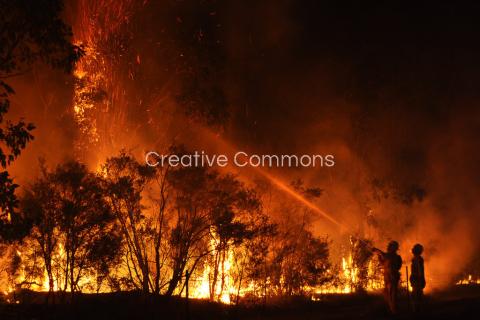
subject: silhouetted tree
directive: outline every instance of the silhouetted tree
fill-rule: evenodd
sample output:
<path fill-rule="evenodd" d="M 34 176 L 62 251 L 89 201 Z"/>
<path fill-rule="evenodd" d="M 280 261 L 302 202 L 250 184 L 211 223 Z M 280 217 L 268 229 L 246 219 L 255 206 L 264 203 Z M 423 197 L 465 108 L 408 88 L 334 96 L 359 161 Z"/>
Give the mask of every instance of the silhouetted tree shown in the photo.
<path fill-rule="evenodd" d="M 150 228 L 146 222 L 146 217 L 143 211 L 142 198 L 142 194 L 147 185 L 155 176 L 155 169 L 136 161 L 132 156 L 122 152 L 119 156 L 110 158 L 106 162 L 103 167 L 103 171 L 105 174 L 107 196 L 110 207 L 119 223 L 124 238 L 126 253 L 126 263 L 133 285 L 147 294 L 153 286 L 150 278 L 149 255 L 149 239 L 152 233 Z"/>
<path fill-rule="evenodd" d="M 44 176 L 33 183 L 30 187 L 26 188 L 25 193 L 21 200 L 22 211 L 27 219 L 31 224 L 32 228 L 30 232 L 30 236 L 37 244 L 42 255 L 43 263 L 48 279 L 49 297 L 54 289 L 54 276 L 52 262 L 53 256 L 60 242 L 58 226 L 60 215 L 57 204 L 53 198 L 54 193 L 53 186 L 47 180 L 46 171 L 43 171 Z"/>
<path fill-rule="evenodd" d="M 249 220 L 247 216 L 252 215 L 259 214 L 260 203 L 256 194 L 253 190 L 246 189 L 245 186 L 232 175 L 229 174 L 225 175 L 220 175 L 213 180 L 210 193 L 212 195 L 210 213 L 211 224 L 210 231 L 210 244 L 213 250 L 209 255 L 212 273 L 210 288 L 210 297 L 212 300 L 222 295 L 225 283 L 225 276 L 223 268 L 226 262 L 229 251 L 254 236 L 254 227 L 248 224 Z M 216 297 L 216 289 L 219 275 L 220 277 L 220 291 Z"/>
<path fill-rule="evenodd" d="M 90 279 L 90 283 L 87 283 L 91 288 L 98 293 L 101 289 L 105 281 L 107 281 L 110 289 L 118 290 L 117 279 L 112 275 L 113 271 L 117 268 L 120 262 L 123 251 L 122 244 L 122 234 L 120 229 L 117 224 L 111 224 L 116 228 L 110 228 L 110 230 L 94 241 L 89 244 L 87 260 L 89 268 L 85 270 Z"/>
<path fill-rule="evenodd" d="M 49 278 L 49 290 L 53 291 L 54 279 L 52 261 L 55 254 L 61 256 L 56 260 L 62 272 L 63 282 L 57 278 L 59 285 L 63 285 L 64 292 L 69 288 L 72 293 L 81 290 L 80 281 L 91 274 L 101 274 L 105 272 L 105 264 L 114 261 L 121 242 L 115 218 L 106 199 L 101 178 L 88 170 L 85 165 L 71 161 L 59 165 L 51 172 L 44 170 L 43 176 L 38 179 L 26 190 L 26 194 L 22 199 L 22 206 L 26 220 L 30 221 L 32 226 L 31 236 L 42 251 L 45 269 Z"/>
<path fill-rule="evenodd" d="M 13 213 L 15 208 L 18 204 L 15 194 L 16 185 L 5 169 L 18 157 L 28 142 L 33 139 L 31 132 L 34 128 L 33 124 L 20 120 L 14 123 L 4 118 L 10 107 L 8 96 L 15 92 L 4 80 L 25 73 L 39 60 L 55 68 L 70 72 L 74 63 L 82 54 L 82 49 L 69 41 L 71 34 L 70 28 L 60 19 L 60 14 L 63 7 L 63 1 L 57 0 L 46 0 L 34 1 L 22 0 L 16 1 L 0 0 L 0 7 L 1 17 L 0 22 L 0 143 L 0 167 L 4 170 L 0 172 L 0 237 L 5 239 L 22 237 L 22 233 L 12 229 L 10 222 L 17 219 Z"/>
<path fill-rule="evenodd" d="M 255 193 L 247 188 L 232 175 L 221 175 L 217 171 L 204 167 L 181 167 L 172 169 L 168 177 L 168 181 L 171 187 L 174 214 L 169 240 L 171 256 L 171 265 L 172 275 L 166 293 L 170 296 L 182 282 L 185 271 L 192 275 L 200 262 L 208 263 L 211 271 L 210 292 L 210 299 L 218 298 L 216 290 L 218 282 L 222 291 L 224 287 L 225 276 L 221 269 L 226 261 L 228 251 L 252 236 L 252 229 L 248 226 L 245 216 L 259 211 L 260 203 Z M 181 155 L 185 152 L 181 148 L 174 153 Z"/>
<path fill-rule="evenodd" d="M 313 236 L 311 232 L 302 228 L 298 229 L 291 229 L 287 232 L 281 233 L 276 237 L 272 260 L 270 268 L 271 274 L 271 286 L 277 290 L 276 294 L 284 295 L 293 295 L 304 294 L 307 289 L 313 287 L 326 283 L 330 279 L 326 272 L 330 266 L 329 259 L 328 239 Z"/>
<path fill-rule="evenodd" d="M 250 215 L 247 221 L 251 234 L 251 237 L 245 240 L 242 246 L 235 253 L 235 263 L 237 266 L 237 272 L 235 281 L 237 290 L 236 297 L 236 303 L 239 303 L 240 291 L 243 285 L 250 282 L 254 284 L 252 293 L 259 297 L 266 295 L 268 273 L 267 270 L 268 259 L 271 252 L 273 243 L 277 234 L 277 225 L 271 221 L 269 217 L 262 212 Z"/>
<path fill-rule="evenodd" d="M 270 274 L 270 287 L 274 295 L 293 295 L 304 294 L 310 288 L 326 283 L 330 278 L 327 272 L 330 266 L 329 257 L 329 240 L 325 237 L 315 236 L 309 229 L 314 214 L 312 210 L 296 202 L 285 202 L 280 200 L 281 205 L 278 209 L 277 233 L 273 242 L 269 262 L 267 269 Z M 306 187 L 302 180 L 295 180 L 290 184 L 296 191 L 309 201 L 313 202 L 322 195 L 322 190 L 315 187 Z"/>
<path fill-rule="evenodd" d="M 167 272 L 164 272 L 169 256 L 168 234 L 170 230 L 170 226 L 171 212 L 170 208 L 171 200 L 171 185 L 169 184 L 167 179 L 171 169 L 169 166 L 157 166 L 155 172 L 155 178 L 156 186 L 150 199 L 153 203 L 154 210 L 148 224 L 152 234 L 153 241 L 154 261 L 154 284 L 153 291 L 155 294 L 159 294 L 164 286 L 168 285 L 168 279 Z"/>
<path fill-rule="evenodd" d="M 214 173 L 208 172 L 204 167 L 183 167 L 173 171 L 169 176 L 169 182 L 172 186 L 173 190 L 174 212 L 173 225 L 169 237 L 169 241 L 171 257 L 171 267 L 172 273 L 166 293 L 168 295 L 172 295 L 182 279 L 186 267 L 189 262 L 192 264 L 191 269 L 195 268 L 197 264 L 208 252 L 208 238 L 210 230 L 210 220 L 208 206 L 210 193 L 209 195 L 207 188 L 208 183 L 214 178 Z"/>

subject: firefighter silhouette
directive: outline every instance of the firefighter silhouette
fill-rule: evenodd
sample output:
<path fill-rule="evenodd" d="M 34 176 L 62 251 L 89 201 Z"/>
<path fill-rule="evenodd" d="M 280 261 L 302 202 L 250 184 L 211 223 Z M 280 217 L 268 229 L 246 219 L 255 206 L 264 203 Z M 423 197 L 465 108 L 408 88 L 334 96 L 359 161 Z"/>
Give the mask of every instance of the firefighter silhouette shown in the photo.
<path fill-rule="evenodd" d="M 412 293 L 413 307 L 414 311 L 419 311 L 422 302 L 423 296 L 423 289 L 425 288 L 426 284 L 424 272 L 424 260 L 422 254 L 424 249 L 422 245 L 417 243 L 412 248 L 413 257 L 411 261 L 411 269 L 410 282 L 412 289 Z"/>
<path fill-rule="evenodd" d="M 396 253 L 399 249 L 399 245 L 397 241 L 391 241 L 387 247 L 387 252 L 383 252 L 381 249 L 373 248 L 373 252 L 377 253 L 380 261 L 383 266 L 384 278 L 384 289 L 385 299 L 388 305 L 390 312 L 394 315 L 397 311 L 397 303 L 398 289 L 400 277 L 400 271 L 402 264 L 402 260 L 401 256 Z"/>

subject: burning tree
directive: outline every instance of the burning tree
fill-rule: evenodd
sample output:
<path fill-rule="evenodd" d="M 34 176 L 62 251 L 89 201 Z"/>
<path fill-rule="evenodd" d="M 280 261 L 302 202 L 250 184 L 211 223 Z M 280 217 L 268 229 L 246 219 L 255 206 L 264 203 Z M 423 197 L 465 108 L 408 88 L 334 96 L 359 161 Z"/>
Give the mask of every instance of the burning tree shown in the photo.
<path fill-rule="evenodd" d="M 43 176 L 38 179 L 27 189 L 22 201 L 22 207 L 25 219 L 31 226 L 30 236 L 33 244 L 41 254 L 46 274 L 48 278 L 48 292 L 53 292 L 55 288 L 65 291 L 70 288 L 72 295 L 77 291 L 81 291 L 83 286 L 92 280 L 91 275 L 99 275 L 96 281 L 103 278 L 106 271 L 105 266 L 114 261 L 119 251 L 120 238 L 114 216 L 106 199 L 101 178 L 87 170 L 85 166 L 77 162 L 67 162 L 60 165 L 52 172 L 44 170 Z"/>
<path fill-rule="evenodd" d="M 259 188 L 250 188 L 230 174 L 222 174 L 208 167 L 168 167 L 152 168 L 139 162 L 130 154 L 122 151 L 118 156 L 110 158 L 94 173 L 78 162 L 66 162 L 51 171 L 42 166 L 42 175 L 27 188 L 22 200 L 22 228 L 28 236 L 19 247 L 19 255 L 12 254 L 12 263 L 20 260 L 10 278 L 20 285 L 52 291 L 63 290 L 97 292 L 135 289 L 147 293 L 171 295 L 182 295 L 190 283 L 190 296 L 226 302 L 239 301 L 241 297 L 252 295 L 256 298 L 272 296 L 308 295 L 319 292 L 318 288 L 335 285 L 331 282 L 335 277 L 330 263 L 328 238 L 314 235 L 309 229 L 313 213 L 299 204 L 281 201 L 274 219 L 264 211 L 264 198 L 260 197 Z M 348 281 L 349 292 L 370 287 L 371 264 L 367 242 L 352 238 L 350 255 L 344 258 L 338 281 Z M 320 196 L 321 189 L 305 187 L 301 181 L 296 181 L 291 186 L 312 201 Z M 181 146 L 172 151 L 181 155 Z"/>
<path fill-rule="evenodd" d="M 269 276 L 267 272 L 267 260 L 273 246 L 273 242 L 277 231 L 277 225 L 273 223 L 266 214 L 262 211 L 257 214 L 249 216 L 248 220 L 252 236 L 245 240 L 239 250 L 235 250 L 234 260 L 237 271 L 235 275 L 236 291 L 236 303 L 238 304 L 242 292 L 242 296 L 248 295 L 256 297 L 262 297 L 266 298 L 267 280 Z"/>
<path fill-rule="evenodd" d="M 329 259 L 328 240 L 325 238 L 320 238 L 313 236 L 311 232 L 300 227 L 287 230 L 279 234 L 275 239 L 275 248 L 272 252 L 272 258 L 270 268 L 272 290 L 275 290 L 277 295 L 302 295 L 311 289 L 327 282 L 330 278 L 327 272 L 330 266 Z"/>
<path fill-rule="evenodd" d="M 246 215 L 258 212 L 260 205 L 255 193 L 247 188 L 232 175 L 221 175 L 215 171 L 204 168 L 182 168 L 177 170 L 173 170 L 169 179 L 174 191 L 175 210 L 176 214 L 170 238 L 170 244 L 172 248 L 172 277 L 166 294 L 172 294 L 180 281 L 185 270 L 190 274 L 194 272 L 199 263 L 203 262 L 209 279 L 208 292 L 210 299 L 220 299 L 226 289 L 226 278 L 225 267 L 229 259 L 229 255 L 232 249 L 239 246 L 242 242 L 253 236 L 253 232 L 245 219 Z"/>
<path fill-rule="evenodd" d="M 312 211 L 294 202 L 286 201 L 281 197 L 274 201 L 275 205 L 270 210 L 275 211 L 269 215 L 277 217 L 267 224 L 275 223 L 266 229 L 267 233 L 261 237 L 269 237 L 268 245 L 264 243 L 253 249 L 254 255 L 251 262 L 256 265 L 256 269 L 251 269 L 252 275 L 256 278 L 263 274 L 262 286 L 263 290 L 262 295 L 281 296 L 301 295 L 309 294 L 311 290 L 331 280 L 329 255 L 329 240 L 325 237 L 316 236 L 308 229 L 312 218 Z M 315 187 L 306 187 L 302 180 L 296 180 L 291 183 L 291 187 L 307 199 L 313 201 L 321 196 L 322 190 Z"/>
<path fill-rule="evenodd" d="M 150 275 L 149 258 L 150 230 L 146 223 L 146 218 L 142 204 L 142 194 L 147 185 L 154 177 L 154 170 L 146 165 L 139 164 L 134 158 L 127 154 L 122 152 L 118 157 L 108 158 L 102 169 L 105 175 L 107 199 L 110 206 L 120 226 L 124 241 L 125 253 L 124 261 L 130 277 L 130 284 L 146 293 L 150 292 L 151 282 Z"/>
<path fill-rule="evenodd" d="M 350 260 L 350 269 L 349 276 L 350 274 L 349 284 L 352 291 L 361 292 L 365 292 L 369 286 L 369 281 L 376 279 L 372 279 L 372 273 L 381 274 L 379 271 L 379 267 L 372 258 L 372 250 L 373 244 L 371 240 L 363 239 L 352 236 L 350 238 L 350 252 L 349 256 Z"/>

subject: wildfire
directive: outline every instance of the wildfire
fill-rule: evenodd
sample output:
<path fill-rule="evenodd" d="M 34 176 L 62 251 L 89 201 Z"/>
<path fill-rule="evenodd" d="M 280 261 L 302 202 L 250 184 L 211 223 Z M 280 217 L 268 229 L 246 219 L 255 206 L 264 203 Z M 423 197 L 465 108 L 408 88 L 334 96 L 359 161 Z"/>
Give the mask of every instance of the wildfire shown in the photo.
<path fill-rule="evenodd" d="M 319 300 L 319 295 L 326 294 L 349 294 L 357 291 L 361 286 L 362 278 L 360 269 L 356 266 L 352 255 L 341 257 L 341 268 L 338 277 L 334 283 L 321 286 L 317 288 L 313 288 L 312 300 Z M 366 281 L 363 285 L 362 289 L 368 292 L 372 292 L 377 291 L 383 288 L 383 282 L 379 276 L 379 271 L 375 260 L 370 259 L 366 268 L 367 272 L 364 276 Z"/>
<path fill-rule="evenodd" d="M 210 236 L 208 254 L 202 261 L 199 268 L 193 272 L 188 282 L 189 290 L 189 298 L 202 299 L 210 299 L 227 304 L 235 303 L 238 298 L 243 298 L 248 296 L 262 298 L 267 294 L 264 290 L 255 290 L 263 285 L 251 280 L 242 283 L 238 276 L 241 266 L 236 258 L 243 248 L 227 244 L 227 246 L 219 246 L 220 240 L 214 230 L 210 230 Z M 314 287 L 305 286 L 302 290 L 314 300 L 319 300 L 324 294 L 350 294 L 361 288 L 367 291 L 375 291 L 381 289 L 383 284 L 379 277 L 379 273 L 375 259 L 370 259 L 366 266 L 366 273 L 362 273 L 362 268 L 358 266 L 353 254 L 350 253 L 342 257 L 339 266 L 338 271 L 335 275 L 333 269 L 326 271 L 332 275 L 333 280 L 320 286 Z M 26 246 L 24 253 L 18 249 L 14 249 L 14 253 L 21 263 L 19 270 L 8 286 L 2 291 L 9 303 L 16 301 L 15 292 L 27 282 L 31 284 L 29 288 L 36 291 L 48 292 L 50 288 L 48 275 L 45 269 L 37 278 L 27 279 L 25 270 L 29 267 L 22 258 L 31 254 Z M 66 252 L 62 243 L 58 243 L 54 251 L 52 259 L 53 265 L 53 292 L 69 290 L 69 284 L 62 266 L 66 265 Z M 97 277 L 93 274 L 83 275 L 81 280 L 77 285 L 79 290 L 84 293 L 105 292 L 113 291 L 109 286 L 96 287 Z M 176 294 L 186 295 L 185 287 L 180 287 Z M 119 272 L 123 272 L 127 277 L 128 269 L 118 268 Z M 267 276 L 264 285 L 271 283 L 271 277 Z M 473 282 L 471 275 L 468 279 L 468 284 Z"/>
<path fill-rule="evenodd" d="M 480 278 L 475 278 L 470 274 L 465 278 L 461 279 L 456 282 L 456 285 L 467 285 L 476 284 L 480 284 Z"/>
<path fill-rule="evenodd" d="M 122 130 L 116 130 L 124 126 L 124 116 L 123 111 L 124 103 L 123 98 L 125 94 L 117 78 L 114 53 L 120 56 L 125 49 L 123 42 L 115 38 L 119 33 L 123 32 L 134 10 L 135 2 L 130 0 L 116 1 L 105 0 L 101 1 L 80 0 L 76 11 L 80 13 L 75 19 L 75 43 L 83 45 L 85 54 L 75 66 L 74 74 L 75 80 L 72 111 L 81 135 L 76 142 L 76 147 L 78 154 L 82 154 L 89 146 L 96 146 L 96 151 L 104 145 L 110 143 L 112 138 Z"/>
<path fill-rule="evenodd" d="M 76 24 L 75 43 L 83 45 L 85 55 L 77 64 L 73 73 L 75 80 L 72 105 L 72 111 L 81 135 L 76 144 L 77 152 L 80 154 L 93 144 L 101 152 L 99 144 L 109 141 L 120 132 L 123 124 L 126 93 L 117 74 L 117 65 L 112 53 L 123 52 L 124 48 L 122 42 L 115 38 L 115 34 L 123 32 L 133 11 L 135 1 L 127 0 L 122 1 L 106 0 L 100 1 L 78 0 L 80 14 Z M 210 299 L 227 304 L 233 303 L 235 298 L 251 295 L 258 297 L 267 297 L 267 288 L 259 293 L 257 288 L 273 283 L 272 276 L 266 274 L 261 285 L 250 279 L 244 283 L 239 275 L 241 267 L 236 259 L 240 250 L 246 250 L 228 242 L 219 246 L 220 240 L 214 230 L 210 230 L 210 237 L 206 256 L 201 261 L 198 268 L 187 264 L 182 277 L 189 268 L 193 269 L 193 275 L 186 275 L 189 297 L 199 299 Z M 113 287 L 97 285 L 97 275 L 92 271 L 88 274 L 82 274 L 79 283 L 72 284 L 66 279 L 68 260 L 64 245 L 57 243 L 52 253 L 53 270 L 48 274 L 46 268 L 31 278 L 25 270 L 33 267 L 26 264 L 32 255 L 27 246 L 24 252 L 18 249 L 13 252 L 13 262 L 20 264 L 5 286 L 2 282 L 3 293 L 9 302 L 18 302 L 14 295 L 20 288 L 27 288 L 38 291 L 64 291 L 76 289 L 85 293 L 114 291 Z M 352 251 L 340 257 L 338 265 L 326 271 L 332 280 L 326 282 L 321 285 L 301 287 L 302 291 L 316 301 L 322 294 L 350 294 L 360 290 L 377 291 L 383 287 L 377 261 L 373 258 L 368 259 L 364 264 L 359 264 Z M 307 208 L 315 212 L 339 228 L 350 229 L 348 225 L 340 221 L 320 208 L 291 187 L 262 169 L 254 169 L 267 179 L 274 185 Z M 138 275 L 139 270 L 149 283 L 153 277 L 150 272 L 150 261 L 142 256 L 142 270 L 134 263 L 130 265 L 131 256 L 122 266 L 117 267 L 116 271 L 126 278 L 134 272 Z M 456 285 L 480 284 L 480 278 L 469 276 L 458 281 Z M 96 173 L 106 178 L 107 172 L 98 164 Z M 180 286 L 175 293 L 185 296 L 187 294 L 184 286 Z M 140 54 L 134 54 L 134 61 L 140 65 Z M 279 275 L 279 283 L 283 285 L 286 281 L 284 275 Z M 143 246 L 139 255 L 148 256 Z M 147 292 L 151 288 L 147 282 Z M 128 77 L 133 78 L 132 72 Z"/>
<path fill-rule="evenodd" d="M 234 252 L 232 248 L 228 248 L 226 255 L 226 258 L 220 260 L 220 264 L 217 271 L 219 272 L 218 278 L 222 280 L 213 284 L 212 281 L 214 271 L 208 261 L 207 259 L 204 265 L 203 271 L 200 277 L 196 279 L 192 279 L 192 292 L 189 296 L 200 299 L 207 299 L 213 297 L 217 300 L 226 304 L 231 304 L 231 298 L 235 293 L 235 285 L 233 279 L 234 267 Z M 211 231 L 212 237 L 210 241 L 210 256 L 214 257 L 217 255 L 222 254 L 216 250 L 219 240 L 215 235 L 214 231 Z"/>

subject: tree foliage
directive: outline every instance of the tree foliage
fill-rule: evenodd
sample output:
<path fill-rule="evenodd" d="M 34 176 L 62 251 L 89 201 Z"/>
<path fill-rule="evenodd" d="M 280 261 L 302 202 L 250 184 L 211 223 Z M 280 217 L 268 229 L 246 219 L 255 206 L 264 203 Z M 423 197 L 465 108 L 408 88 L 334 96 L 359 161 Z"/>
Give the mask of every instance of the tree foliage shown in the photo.
<path fill-rule="evenodd" d="M 148 246 L 151 239 L 151 235 L 149 226 L 146 222 L 146 218 L 142 204 L 142 194 L 148 184 L 153 178 L 155 173 L 154 169 L 144 164 L 140 164 L 131 156 L 123 152 L 119 156 L 110 158 L 106 162 L 103 168 L 106 180 L 106 196 L 114 214 L 119 224 L 123 237 L 126 249 L 126 256 L 125 261 L 131 277 L 131 284 L 135 287 L 149 293 L 151 285 L 149 261 L 149 253 Z"/>
<path fill-rule="evenodd" d="M 48 0 L 33 1 L 23 0 L 16 1 L 0 0 L 0 7 L 1 16 L 0 23 L 0 169 L 4 169 L 0 173 L 0 236 L 7 239 L 15 234 L 10 228 L 9 223 L 14 217 L 14 210 L 18 203 L 15 194 L 15 190 L 18 186 L 9 175 L 7 168 L 19 155 L 26 146 L 33 138 L 31 131 L 35 128 L 32 123 L 28 123 L 23 119 L 13 122 L 5 118 L 10 106 L 9 95 L 15 94 L 13 88 L 6 82 L 9 78 L 26 73 L 37 62 L 42 62 L 54 68 L 70 72 L 74 64 L 83 53 L 82 48 L 71 43 L 71 30 L 60 18 L 60 14 L 63 7 L 63 1 L 57 0 L 52 1 Z"/>
<path fill-rule="evenodd" d="M 105 197 L 104 184 L 100 177 L 88 171 L 84 165 L 74 161 L 70 161 L 60 165 L 52 172 L 44 170 L 43 176 L 38 179 L 28 188 L 22 200 L 22 210 L 25 220 L 29 222 L 32 229 L 30 235 L 42 255 L 44 265 L 49 281 L 49 290 L 53 292 L 54 284 L 54 268 L 61 276 L 56 278 L 58 288 L 65 291 L 69 288 L 72 293 L 82 289 L 81 282 L 85 277 L 95 275 L 97 281 L 104 278 L 109 268 L 115 260 L 120 251 L 121 239 L 115 217 Z"/>
<path fill-rule="evenodd" d="M 282 208 L 284 219 L 272 219 L 264 210 L 261 197 L 257 189 L 247 185 L 231 174 L 223 174 L 209 167 L 166 167 L 152 168 L 139 162 L 130 153 L 123 152 L 108 159 L 98 173 L 92 172 L 84 165 L 75 161 L 66 161 L 50 171 L 43 165 L 41 169 L 42 175 L 28 186 L 21 198 L 19 219 L 14 225 L 24 232 L 24 241 L 19 245 L 21 257 L 12 252 L 9 266 L 18 266 L 8 269 L 10 282 L 22 287 L 30 285 L 49 289 L 51 295 L 56 290 L 76 292 L 85 290 L 92 291 L 108 290 L 115 291 L 134 289 L 146 293 L 173 295 L 182 294 L 189 282 L 193 285 L 199 281 L 207 281 L 208 289 L 207 296 L 212 300 L 223 300 L 226 294 L 239 303 L 241 292 L 247 287 L 257 297 L 296 295 L 307 294 L 309 290 L 329 280 L 329 242 L 326 238 L 314 236 L 307 228 L 308 214 L 301 206 L 291 204 Z M 302 182 L 297 182 L 296 187 L 313 197 L 319 197 L 319 190 L 304 187 Z M 170 152 L 180 155 L 187 152 L 183 147 L 175 147 Z M 47 282 L 41 280 L 44 274 Z"/>

